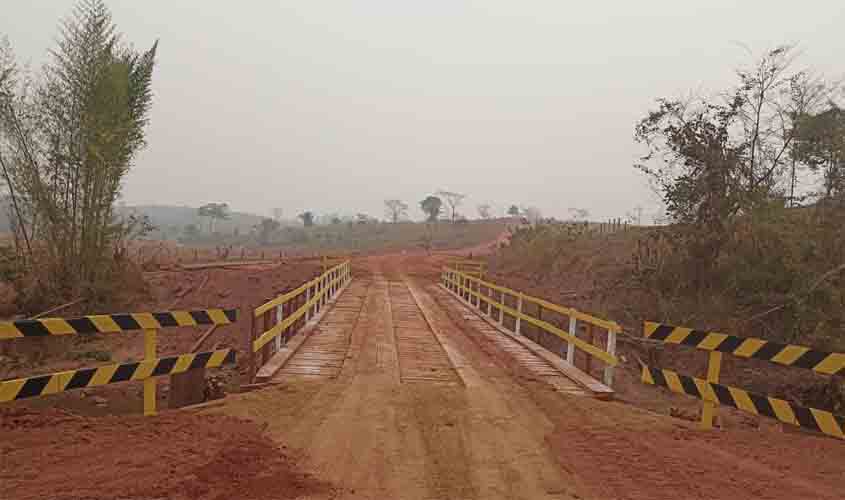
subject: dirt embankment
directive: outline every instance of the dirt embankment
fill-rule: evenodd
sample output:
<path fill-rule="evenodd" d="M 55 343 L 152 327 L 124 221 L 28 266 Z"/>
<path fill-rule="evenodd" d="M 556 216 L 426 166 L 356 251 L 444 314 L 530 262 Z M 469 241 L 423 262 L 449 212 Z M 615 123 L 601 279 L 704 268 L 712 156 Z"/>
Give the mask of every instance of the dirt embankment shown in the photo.
<path fill-rule="evenodd" d="M 135 498 L 200 499 L 221 499 L 238 498 L 260 500 L 301 498 L 310 495 L 333 499 L 337 488 L 298 469 L 296 458 L 264 436 L 262 428 L 254 423 L 232 417 L 175 412 L 159 416 L 154 420 L 139 416 L 88 418 L 57 410 L 48 410 L 37 413 L 23 409 L 0 409 L 0 430 L 4 434 L 0 446 L 0 484 L 5 498 L 21 500 L 50 498 L 56 500 Z"/>

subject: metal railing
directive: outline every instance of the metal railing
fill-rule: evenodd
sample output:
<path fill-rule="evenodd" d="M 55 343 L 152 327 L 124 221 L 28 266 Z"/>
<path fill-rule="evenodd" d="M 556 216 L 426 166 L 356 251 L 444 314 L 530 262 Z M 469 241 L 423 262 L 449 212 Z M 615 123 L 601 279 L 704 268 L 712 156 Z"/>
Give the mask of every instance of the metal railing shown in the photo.
<path fill-rule="evenodd" d="M 252 383 L 259 366 L 264 364 L 309 320 L 320 312 L 330 299 L 336 296 L 352 278 L 350 262 L 347 260 L 326 270 L 320 275 L 294 289 L 264 303 L 254 309 L 252 316 L 252 324 L 247 338 L 248 366 L 247 380 Z"/>
<path fill-rule="evenodd" d="M 566 351 L 559 354 L 574 367 L 576 348 L 587 355 L 585 370 L 589 375 L 591 367 L 591 359 L 596 358 L 605 364 L 603 379 L 606 386 L 612 387 L 614 368 L 618 363 L 616 355 L 616 336 L 622 329 L 616 322 L 606 320 L 505 287 L 484 280 L 467 272 L 451 268 L 444 268 L 442 275 L 443 286 L 459 297 L 465 302 L 492 317 L 495 310 L 495 318 L 501 327 L 505 327 L 505 317 L 513 318 L 512 333 L 523 334 L 523 324 L 527 323 L 557 337 L 566 344 Z M 543 318 L 543 310 L 556 313 L 568 318 L 568 330 L 564 330 Z M 594 345 L 596 329 L 606 331 L 606 340 L 604 348 Z M 527 315 L 526 304 L 533 304 L 537 312 L 537 316 Z M 589 340 L 579 339 L 579 329 L 584 330 Z M 508 297 L 514 306 L 507 305 Z"/>

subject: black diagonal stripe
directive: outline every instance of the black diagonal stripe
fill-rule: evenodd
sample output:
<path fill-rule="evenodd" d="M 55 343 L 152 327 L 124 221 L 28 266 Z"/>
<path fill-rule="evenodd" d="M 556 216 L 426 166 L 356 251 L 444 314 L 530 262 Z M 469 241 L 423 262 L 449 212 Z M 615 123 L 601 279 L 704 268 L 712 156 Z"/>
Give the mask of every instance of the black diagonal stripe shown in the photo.
<path fill-rule="evenodd" d="M 119 365 L 110 379 L 109 383 L 115 383 L 130 380 L 139 366 L 139 362 L 133 362 Z"/>
<path fill-rule="evenodd" d="M 213 353 L 211 352 L 202 352 L 196 354 L 190 365 L 188 369 L 193 369 L 205 367 L 209 359 Z"/>
<path fill-rule="evenodd" d="M 224 359 L 223 364 L 231 364 L 235 363 L 236 357 L 236 353 L 234 350 L 230 350 L 227 354 Z"/>
<path fill-rule="evenodd" d="M 692 377 L 687 376 L 683 375 L 678 376 L 685 393 L 696 397 L 700 399 L 702 398 L 702 396 L 698 389 Z"/>
<path fill-rule="evenodd" d="M 840 430 L 844 432 L 845 434 L 845 416 L 834 416 L 839 426 Z"/>
<path fill-rule="evenodd" d="M 770 360 L 783 350 L 787 345 L 774 342 L 767 342 L 762 346 L 751 356 L 753 359 L 766 360 Z"/>
<path fill-rule="evenodd" d="M 228 320 L 233 323 L 236 322 L 237 318 L 237 309 L 227 309 L 223 311 Z"/>
<path fill-rule="evenodd" d="M 174 316 L 169 312 L 159 312 L 157 313 L 153 313 L 153 316 L 159 323 L 162 327 L 175 327 L 179 325 Z"/>
<path fill-rule="evenodd" d="M 138 330 L 142 329 L 141 325 L 137 322 L 133 316 L 129 314 L 114 314 L 110 316 L 120 328 L 125 331 Z"/>
<path fill-rule="evenodd" d="M 674 330 L 674 326 L 660 324 L 655 330 L 648 338 L 655 340 L 661 341 L 666 339 Z"/>
<path fill-rule="evenodd" d="M 24 336 L 31 337 L 47 336 L 51 335 L 50 331 L 38 320 L 23 320 L 14 322 L 14 324 L 21 332 Z"/>
<path fill-rule="evenodd" d="M 66 390 L 81 388 L 87 387 L 96 372 L 97 368 L 88 368 L 82 369 L 76 371 L 69 382 L 65 389 Z"/>
<path fill-rule="evenodd" d="M 158 362 L 152 372 L 150 376 L 157 376 L 162 375 L 169 374 L 175 365 L 178 359 L 178 356 L 174 356 L 172 357 L 162 358 L 158 360 Z"/>
<path fill-rule="evenodd" d="M 15 399 L 21 399 L 30 397 L 39 396 L 50 381 L 52 377 L 51 375 L 46 375 L 28 378 L 19 391 Z"/>
<path fill-rule="evenodd" d="M 213 324 L 213 321 L 209 315 L 205 310 L 189 311 L 189 313 L 197 324 L 204 325 Z"/>
<path fill-rule="evenodd" d="M 767 397 L 752 393 L 748 393 L 749 397 L 755 407 L 758 414 L 773 418 L 778 418 L 771 404 Z"/>
<path fill-rule="evenodd" d="M 661 370 L 656 368 L 647 367 L 655 384 L 656 385 L 664 387 L 668 387 L 667 382 Z"/>
<path fill-rule="evenodd" d="M 797 420 L 798 420 L 800 426 L 806 428 L 817 431 L 821 431 L 814 417 L 808 408 L 792 405 L 792 408 Z"/>
<path fill-rule="evenodd" d="M 735 407 L 736 409 L 737 404 L 732 395 L 726 386 L 718 384 L 710 383 L 710 385 L 714 392 L 720 404 Z"/>
<path fill-rule="evenodd" d="M 80 317 L 66 320 L 69 325 L 79 334 L 94 334 L 99 332 L 99 330 L 92 320 L 87 317 Z"/>
<path fill-rule="evenodd" d="M 734 336 L 727 336 L 719 345 L 715 350 L 721 352 L 732 353 L 736 348 L 740 346 L 744 339 Z"/>
<path fill-rule="evenodd" d="M 808 369 L 813 369 L 817 365 L 826 359 L 829 353 L 810 349 L 793 362 L 792 366 Z"/>
<path fill-rule="evenodd" d="M 688 334 L 686 338 L 679 343 L 682 345 L 697 347 L 699 343 L 707 337 L 707 332 L 693 330 Z"/>

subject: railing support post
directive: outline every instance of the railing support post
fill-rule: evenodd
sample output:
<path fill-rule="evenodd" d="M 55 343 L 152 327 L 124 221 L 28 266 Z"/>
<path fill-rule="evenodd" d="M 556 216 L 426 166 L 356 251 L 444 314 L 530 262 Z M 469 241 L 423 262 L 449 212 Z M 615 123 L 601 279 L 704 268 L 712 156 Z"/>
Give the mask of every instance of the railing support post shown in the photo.
<path fill-rule="evenodd" d="M 567 346 L 566 360 L 569 364 L 574 365 L 575 343 L 569 342 Z M 577 319 L 574 315 L 570 315 L 569 334 L 574 337 L 577 337 Z"/>
<path fill-rule="evenodd" d="M 504 325 L 504 317 L 505 311 L 504 313 L 505 303 L 505 295 L 504 291 L 500 291 L 500 303 L 501 305 L 499 309 L 499 323 L 500 325 Z"/>
<path fill-rule="evenodd" d="M 716 351 L 711 351 L 709 354 L 707 376 L 707 381 L 711 383 L 718 383 L 720 374 L 722 356 L 722 352 Z M 708 430 L 713 428 L 713 423 L 716 412 L 716 403 L 709 401 L 704 401 L 703 403 L 701 419 L 701 425 L 703 428 Z"/>
<path fill-rule="evenodd" d="M 521 319 L 523 312 L 523 294 L 520 292 L 517 297 L 517 309 L 518 315 L 516 316 L 515 327 L 515 333 L 519 335 L 521 334 Z"/>
<path fill-rule="evenodd" d="M 157 381 L 155 377 L 150 377 L 144 380 L 144 394 L 143 398 L 144 404 L 144 416 L 153 416 L 157 414 L 156 401 L 156 385 Z M 145 329 L 144 334 L 145 361 L 156 359 L 157 330 L 153 329 Z"/>
<path fill-rule="evenodd" d="M 607 351 L 610 355 L 615 357 L 616 353 L 616 346 L 617 332 L 610 328 L 607 332 L 608 337 L 607 340 Z M 604 370 L 604 382 L 607 386 L 612 388 L 614 371 L 614 366 L 607 365 Z"/>

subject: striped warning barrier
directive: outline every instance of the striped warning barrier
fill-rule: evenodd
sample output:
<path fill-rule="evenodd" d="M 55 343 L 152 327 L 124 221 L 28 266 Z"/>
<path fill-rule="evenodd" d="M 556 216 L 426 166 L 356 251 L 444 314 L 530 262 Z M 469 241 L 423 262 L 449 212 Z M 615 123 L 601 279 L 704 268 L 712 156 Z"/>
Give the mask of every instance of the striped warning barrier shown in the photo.
<path fill-rule="evenodd" d="M 728 353 L 738 357 L 749 358 L 768 361 L 787 366 L 793 366 L 812 370 L 818 373 L 828 375 L 845 374 L 845 353 L 832 353 L 820 351 L 803 346 L 777 343 L 755 338 L 745 338 L 714 332 L 703 331 L 653 322 L 645 322 L 644 331 L 645 337 L 654 340 L 693 347 L 704 350 Z"/>
<path fill-rule="evenodd" d="M 113 333 L 136 330 L 154 330 L 169 327 L 230 324 L 237 321 L 237 309 L 205 309 L 203 310 L 131 313 L 126 313 L 103 315 L 92 315 L 69 319 L 53 318 L 0 322 L 0 339 L 78 334 Z"/>
<path fill-rule="evenodd" d="M 235 363 L 235 352 L 232 348 L 219 350 L 173 356 L 119 364 L 113 364 L 90 368 L 66 371 L 50 374 L 16 379 L 0 382 L 0 403 L 5 402 L 77 389 L 129 381 L 139 381 L 159 376 L 176 374 L 199 368 L 214 368 L 226 364 Z"/>
<path fill-rule="evenodd" d="M 776 419 L 783 423 L 808 429 L 845 440 L 845 417 L 835 415 L 828 411 L 798 406 L 784 400 L 754 393 L 741 389 L 716 383 L 666 370 L 642 365 L 642 383 L 664 387 L 676 393 L 685 394 L 713 403 L 733 407 L 756 415 L 760 415 Z"/>

